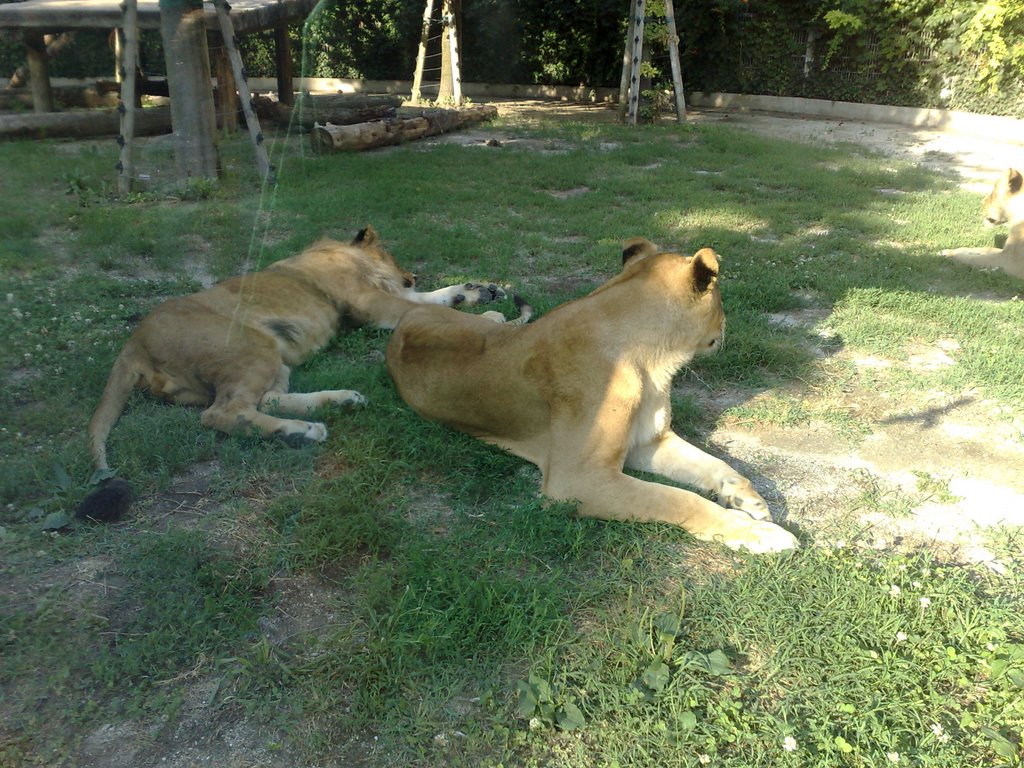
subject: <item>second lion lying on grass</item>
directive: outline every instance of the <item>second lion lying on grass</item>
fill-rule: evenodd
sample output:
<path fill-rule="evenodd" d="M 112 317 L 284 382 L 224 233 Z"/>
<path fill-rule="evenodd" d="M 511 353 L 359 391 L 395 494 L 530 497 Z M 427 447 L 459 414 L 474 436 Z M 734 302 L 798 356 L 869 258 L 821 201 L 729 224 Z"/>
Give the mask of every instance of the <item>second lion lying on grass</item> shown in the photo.
<path fill-rule="evenodd" d="M 372 227 L 365 227 L 349 244 L 323 238 L 296 256 L 278 262 L 261 271 L 226 280 L 198 293 L 165 301 L 145 317 L 120 351 L 88 428 L 94 467 L 100 474 L 108 469 L 106 442 L 132 391 L 139 388 L 178 405 L 203 406 L 202 425 L 225 432 L 253 431 L 263 436 L 277 435 L 291 440 L 321 442 L 327 438 L 325 425 L 303 418 L 312 410 L 324 404 L 359 404 L 365 400 L 358 392 L 347 390 L 289 393 L 290 367 L 302 363 L 325 346 L 342 326 L 364 325 L 392 329 L 407 310 L 424 303 L 466 307 L 503 297 L 505 292 L 493 285 L 460 284 L 424 293 L 415 292 L 415 277 L 397 264 Z M 105 494 L 98 491 L 84 501 L 78 512 L 79 517 L 107 518 L 106 505 L 121 506 L 127 490 L 119 484 Z M 281 418 L 266 411 L 274 411 L 300 418 Z"/>
<path fill-rule="evenodd" d="M 718 283 L 718 258 L 707 248 L 692 257 L 660 252 L 647 239 L 637 238 L 626 243 L 623 271 L 586 297 L 561 306 L 530 325 L 512 326 L 436 307 L 418 307 L 404 314 L 387 346 L 387 367 L 405 401 L 418 413 L 503 448 L 536 464 L 543 471 L 542 492 L 552 499 L 579 501 L 579 514 L 609 520 L 662 521 L 679 525 L 697 537 L 756 552 L 771 552 L 797 548 L 796 538 L 770 521 L 768 507 L 749 481 L 722 461 L 684 441 L 671 430 L 670 391 L 674 374 L 697 354 L 714 350 L 721 343 L 725 320 Z M 719 505 L 691 491 L 626 476 L 624 468 L 657 474 L 716 495 Z"/>

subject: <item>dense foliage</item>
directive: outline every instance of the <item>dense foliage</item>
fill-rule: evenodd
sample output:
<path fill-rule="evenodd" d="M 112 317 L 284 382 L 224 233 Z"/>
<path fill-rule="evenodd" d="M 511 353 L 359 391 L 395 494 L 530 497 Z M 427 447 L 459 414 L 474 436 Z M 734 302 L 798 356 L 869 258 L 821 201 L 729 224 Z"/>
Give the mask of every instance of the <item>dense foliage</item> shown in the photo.
<path fill-rule="evenodd" d="M 795 96 L 910 106 L 941 107 L 1024 117 L 1024 4 L 1016 0 L 697 0 L 675 3 L 687 89 Z M 629 0 L 567 0 L 555 4 L 538 0 L 464 0 L 461 5 L 464 81 L 607 86 L 618 85 Z M 410 80 L 413 73 L 423 11 L 422 3 L 399 0 L 324 0 L 305 24 L 293 29 L 296 66 L 307 76 Z M 79 76 L 102 74 L 109 53 L 104 35 L 82 36 L 73 49 L 54 64 L 55 75 Z M 250 71 L 261 76 L 273 74 L 273 43 L 269 34 L 244 40 Z M 17 39 L 0 36 L 0 75 L 16 67 L 21 53 Z M 654 43 L 653 69 L 667 72 L 667 61 L 658 62 L 663 47 Z M 154 40 L 143 63 L 158 72 L 161 59 L 151 53 Z M 658 16 L 660 0 L 648 0 L 649 13 Z M 652 36 L 662 35 L 657 24 L 650 25 Z"/>

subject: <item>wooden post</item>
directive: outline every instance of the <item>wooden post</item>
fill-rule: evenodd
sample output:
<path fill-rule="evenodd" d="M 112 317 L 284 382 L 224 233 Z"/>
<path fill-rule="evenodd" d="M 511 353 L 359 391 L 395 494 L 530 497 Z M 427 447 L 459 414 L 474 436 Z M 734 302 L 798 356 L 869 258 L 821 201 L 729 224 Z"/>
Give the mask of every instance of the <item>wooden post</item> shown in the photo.
<path fill-rule="evenodd" d="M 263 145 L 264 140 L 259 121 L 254 111 L 246 73 L 237 46 L 237 42 L 229 13 L 230 7 L 225 0 L 213 0 L 225 45 L 231 62 L 245 119 L 253 142 L 257 165 L 261 179 L 265 182 L 274 183 L 273 175 L 266 149 Z"/>
<path fill-rule="evenodd" d="M 458 32 L 457 15 L 451 11 L 451 7 L 449 4 L 449 13 L 446 17 L 452 87 L 452 101 L 456 106 L 460 106 L 462 101 L 461 88 L 461 79 L 458 40 Z M 445 0 L 445 3 L 450 4 L 453 0 Z"/>
<path fill-rule="evenodd" d="M 623 57 L 623 63 L 618 104 L 618 118 L 620 122 L 625 122 L 629 98 L 629 90 L 631 70 L 632 42 L 635 29 L 635 12 L 629 14 Z"/>
<path fill-rule="evenodd" d="M 685 96 L 683 87 L 679 49 L 680 40 L 677 31 L 674 14 L 673 0 L 664 0 L 668 37 L 667 43 L 669 50 L 672 73 L 674 96 L 677 120 L 680 124 L 686 120 Z"/>
<path fill-rule="evenodd" d="M 461 104 L 461 82 L 459 56 L 459 18 L 461 14 L 461 7 L 460 0 L 442 0 L 442 23 L 443 29 L 441 49 L 441 71 L 438 98 L 438 102 L 446 100 L 450 101 L 457 106 Z"/>
<path fill-rule="evenodd" d="M 426 5 L 423 17 L 420 42 L 417 54 L 416 65 L 411 95 L 411 99 L 413 103 L 419 103 L 421 100 L 421 89 L 430 29 L 431 19 L 433 11 L 433 0 L 426 0 Z"/>
<path fill-rule="evenodd" d="M 236 85 L 231 61 L 222 35 L 218 35 L 220 39 L 220 45 L 215 47 L 212 53 L 214 70 L 217 81 L 216 102 L 220 129 L 226 133 L 237 131 L 238 127 L 238 118 L 237 114 L 239 103 L 236 91 Z"/>
<path fill-rule="evenodd" d="M 175 147 L 177 170 L 181 180 L 195 177 L 213 179 L 218 178 L 219 162 L 216 138 L 216 116 L 210 77 L 210 67 L 206 28 L 202 3 L 197 0 L 159 0 L 161 36 L 165 53 Z"/>
<path fill-rule="evenodd" d="M 643 46 L 645 15 L 644 0 L 633 0 L 633 13 L 634 19 L 631 43 L 630 70 L 630 91 L 627 116 L 627 123 L 636 126 L 639 108 L 641 77 L 640 72 L 643 53 Z"/>
<path fill-rule="evenodd" d="M 120 121 L 120 135 L 118 141 L 120 148 L 120 159 L 117 165 L 119 193 L 123 195 L 130 193 L 134 173 L 133 156 L 133 145 L 135 128 L 136 76 L 138 45 L 137 0 L 125 0 L 121 6 L 123 15 L 122 28 L 124 37 L 123 44 L 119 46 L 121 54 L 118 73 L 121 84 L 119 111 L 121 116 Z M 121 33 L 115 29 L 116 38 L 120 41 Z"/>
<path fill-rule="evenodd" d="M 287 22 L 281 22 L 274 30 L 277 83 L 279 103 L 290 106 L 294 103 L 293 82 L 293 72 L 290 40 Z"/>
<path fill-rule="evenodd" d="M 33 98 L 34 111 L 38 113 L 54 111 L 54 103 L 49 76 L 48 59 L 44 35 L 40 32 L 30 30 L 25 32 L 24 37 L 26 48 L 29 77 L 29 82 Z"/>

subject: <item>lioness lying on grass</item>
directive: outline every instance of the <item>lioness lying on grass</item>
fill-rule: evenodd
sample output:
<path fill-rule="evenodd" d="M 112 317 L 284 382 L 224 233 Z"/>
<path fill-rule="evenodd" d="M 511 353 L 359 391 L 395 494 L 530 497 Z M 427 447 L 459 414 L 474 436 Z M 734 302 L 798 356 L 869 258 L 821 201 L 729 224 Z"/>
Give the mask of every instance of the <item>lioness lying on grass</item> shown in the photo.
<path fill-rule="evenodd" d="M 692 257 L 660 252 L 647 239 L 637 238 L 626 243 L 623 272 L 584 298 L 562 305 L 530 325 L 512 326 L 436 307 L 418 307 L 404 314 L 387 346 L 387 366 L 403 399 L 418 413 L 503 448 L 536 464 L 543 472 L 542 493 L 553 499 L 579 501 L 579 514 L 610 520 L 661 521 L 677 524 L 699 538 L 759 553 L 797 548 L 795 536 L 769 521 L 768 507 L 749 481 L 723 462 L 683 440 L 671 430 L 671 387 L 674 374 L 697 354 L 713 351 L 722 341 L 725 320 L 718 283 L 718 256 L 704 248 Z M 623 474 L 625 468 L 657 474 L 716 495 L 717 504 L 693 492 Z"/>
<path fill-rule="evenodd" d="M 1024 280 L 1024 190 L 1024 175 L 1012 168 L 997 180 L 993 188 L 983 201 L 983 214 L 986 224 L 993 226 L 1009 223 L 1009 233 L 1003 248 L 989 247 L 945 249 L 940 254 L 973 266 L 986 267 L 996 267 L 1015 277 Z"/>

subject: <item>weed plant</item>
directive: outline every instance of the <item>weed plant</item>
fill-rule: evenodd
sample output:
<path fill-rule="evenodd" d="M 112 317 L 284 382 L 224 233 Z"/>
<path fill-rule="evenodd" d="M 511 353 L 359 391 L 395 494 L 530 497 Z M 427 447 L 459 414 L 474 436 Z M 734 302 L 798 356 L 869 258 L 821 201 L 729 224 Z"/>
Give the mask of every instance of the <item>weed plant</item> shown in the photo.
<path fill-rule="evenodd" d="M 234 170 L 215 188 L 114 199 L 112 144 L 0 143 L 0 300 L 0 462 L 0 766 L 79 764 L 101 726 L 136 732 L 139 759 L 191 739 L 213 755 L 223 723 L 249 724 L 249 762 L 275 765 L 656 766 L 1020 766 L 1024 703 L 1024 573 L 946 561 L 928 552 L 873 547 L 852 521 L 858 509 L 901 514 L 909 502 L 868 479 L 835 502 L 827 523 L 799 525 L 804 550 L 778 558 L 731 554 L 665 525 L 608 524 L 574 518 L 571 505 L 546 503 L 536 495 L 538 472 L 526 463 L 414 416 L 396 396 L 381 361 L 388 334 L 373 329 L 347 334 L 293 375 L 294 389 L 353 387 L 370 399 L 364 410 L 325 409 L 328 443 L 304 449 L 203 431 L 195 412 L 135 397 L 111 436 L 110 459 L 140 497 L 130 519 L 107 527 L 69 524 L 67 513 L 89 488 L 85 426 L 122 341 L 148 309 L 165 298 L 290 255 L 324 233 L 346 239 L 369 222 L 426 289 L 461 280 L 489 278 L 513 286 L 542 312 L 591 290 L 616 271 L 621 241 L 637 234 L 688 253 L 707 245 L 721 252 L 728 335 L 721 353 L 698 361 L 682 378 L 704 391 L 764 392 L 721 414 L 680 388 L 675 426 L 698 441 L 721 419 L 793 429 L 824 422 L 840 440 L 861 440 L 866 424 L 828 398 L 861 375 L 813 351 L 806 331 L 770 322 L 775 313 L 817 310 L 825 320 L 829 349 L 900 359 L 909 347 L 957 335 L 959 365 L 888 377 L 894 396 L 927 388 L 955 392 L 970 386 L 1017 418 L 1024 400 L 1024 305 L 1011 281 L 941 260 L 934 254 L 955 238 L 984 241 L 975 198 L 936 173 L 846 147 L 793 146 L 717 126 L 644 128 L 545 123 L 497 126 L 502 146 L 421 143 L 365 154 L 309 156 L 294 139 L 276 139 L 280 186 L 261 195 L 241 140 L 224 142 Z M 1006 528 L 995 546 L 1005 561 L 1019 563 L 1020 535 Z M 948 485 L 924 474 L 913 497 L 950 496 Z"/>

